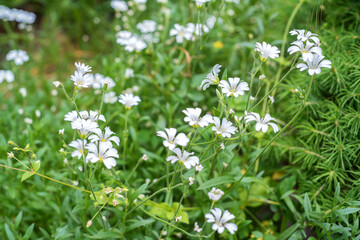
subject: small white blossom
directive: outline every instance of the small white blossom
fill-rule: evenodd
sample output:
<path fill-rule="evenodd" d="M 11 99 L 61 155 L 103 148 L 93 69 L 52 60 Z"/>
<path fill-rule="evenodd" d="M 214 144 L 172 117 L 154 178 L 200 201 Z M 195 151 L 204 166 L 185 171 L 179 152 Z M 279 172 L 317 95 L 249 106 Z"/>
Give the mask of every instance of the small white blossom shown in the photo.
<path fill-rule="evenodd" d="M 306 32 L 305 30 L 297 30 L 295 29 L 289 32 L 292 35 L 297 35 L 297 40 L 299 40 L 303 42 L 310 40 L 311 39 L 318 47 L 320 44 L 320 40 L 318 39 L 317 34 L 315 34 L 309 31 Z"/>
<path fill-rule="evenodd" d="M 220 234 L 224 232 L 225 228 L 232 234 L 234 234 L 238 229 L 237 225 L 233 223 L 226 223 L 229 221 L 235 218 L 236 217 L 227 210 L 226 209 L 222 215 L 222 213 L 221 209 L 217 208 L 209 210 L 212 212 L 206 214 L 205 217 L 209 223 L 215 223 L 212 225 L 212 229 Z"/>
<path fill-rule="evenodd" d="M 132 36 L 132 33 L 128 31 L 124 31 L 126 30 L 122 31 L 119 31 L 116 35 L 117 41 L 116 39 L 117 44 L 123 45 L 127 45 L 129 41 Z"/>
<path fill-rule="evenodd" d="M 213 69 L 212 70 L 202 82 L 200 86 L 203 90 L 205 90 L 211 86 L 209 85 L 218 85 L 219 83 L 219 77 L 218 75 L 220 71 L 221 65 L 217 64 L 213 67 Z"/>
<path fill-rule="evenodd" d="M 275 58 L 279 57 L 279 53 L 280 53 L 279 49 L 275 46 L 271 46 L 271 45 L 265 42 L 261 43 L 257 42 L 256 45 L 255 51 L 256 51 L 260 52 L 261 56 L 261 60 L 265 61 L 269 58 L 275 59 Z"/>
<path fill-rule="evenodd" d="M 175 222 L 181 221 L 182 220 L 182 216 L 177 217 L 175 218 Z"/>
<path fill-rule="evenodd" d="M 109 127 L 106 127 L 104 133 L 98 128 L 94 130 L 92 135 L 89 136 L 89 140 L 92 142 L 94 142 L 99 141 L 107 144 L 110 146 L 112 146 L 112 142 L 113 142 L 118 146 L 119 146 L 120 140 L 117 136 L 111 136 L 115 133 L 111 131 Z"/>
<path fill-rule="evenodd" d="M 64 129 L 60 129 L 59 132 L 60 135 L 64 135 Z"/>
<path fill-rule="evenodd" d="M 195 153 L 192 152 L 190 153 L 185 150 L 183 152 L 178 148 L 176 148 L 171 151 L 177 155 L 175 156 L 170 156 L 165 160 L 167 161 L 171 161 L 172 164 L 178 161 L 182 164 L 188 169 L 199 164 L 199 158 L 195 156 L 191 156 Z"/>
<path fill-rule="evenodd" d="M 75 148 L 76 150 L 72 152 L 71 156 L 73 157 L 77 157 L 79 159 L 84 156 L 84 150 L 87 145 L 87 141 L 85 140 L 78 139 L 78 140 L 73 141 L 68 145 L 71 147 Z"/>
<path fill-rule="evenodd" d="M 145 154 L 143 154 L 142 159 L 143 161 L 147 161 L 148 160 L 148 156 Z"/>
<path fill-rule="evenodd" d="M 220 148 L 222 150 L 226 149 L 225 148 L 225 144 L 223 143 L 221 143 Z"/>
<path fill-rule="evenodd" d="M 198 233 L 200 233 L 202 231 L 202 227 L 201 229 L 196 221 L 194 224 L 194 231 Z"/>
<path fill-rule="evenodd" d="M 216 189 L 214 186 L 211 191 L 208 194 L 210 200 L 217 201 L 224 195 L 224 192 L 220 189 Z"/>
<path fill-rule="evenodd" d="M 111 6 L 114 10 L 119 12 L 123 12 L 128 10 L 128 6 L 127 6 L 126 2 L 125 2 L 121 0 L 112 0 L 111 2 Z"/>
<path fill-rule="evenodd" d="M 71 123 L 72 129 L 75 129 L 79 131 L 81 135 L 85 136 L 89 133 L 94 131 L 98 128 L 98 124 L 97 123 L 90 120 L 91 119 L 84 120 L 86 119 L 78 119 L 72 122 Z"/>
<path fill-rule="evenodd" d="M 116 162 L 115 158 L 120 158 L 116 149 L 103 142 L 99 142 L 98 147 L 96 143 L 91 143 L 86 147 L 89 151 L 85 161 L 95 163 L 99 161 L 103 162 L 106 168 L 109 169 L 116 166 Z"/>
<path fill-rule="evenodd" d="M 331 68 L 331 61 L 327 60 L 323 60 L 324 58 L 324 56 L 320 56 L 316 54 L 314 54 L 313 58 L 310 62 L 310 60 L 306 61 L 306 65 L 305 63 L 300 63 L 295 66 L 301 70 L 299 71 L 303 71 L 307 69 L 308 69 L 308 71 L 309 75 L 320 74 L 321 72 L 321 68 Z"/>
<path fill-rule="evenodd" d="M 32 124 L 33 123 L 32 119 L 28 118 L 26 118 L 25 117 L 24 122 L 28 124 Z"/>
<path fill-rule="evenodd" d="M 86 88 L 90 86 L 92 82 L 91 79 L 91 75 L 87 74 L 91 71 L 91 67 L 79 62 L 80 63 L 75 63 L 75 65 L 77 69 L 74 73 L 75 74 L 70 76 L 71 79 L 74 83 L 75 86 L 80 87 Z"/>
<path fill-rule="evenodd" d="M 208 126 L 210 122 L 211 123 L 213 122 L 212 117 L 211 115 L 207 114 L 202 117 L 200 117 L 202 110 L 199 108 L 187 108 L 187 109 L 182 111 L 186 116 L 184 119 L 185 122 L 189 122 L 189 125 L 193 127 L 199 127 L 197 126 L 203 127 Z"/>
<path fill-rule="evenodd" d="M 1 84 L 4 80 L 8 82 L 9 82 L 9 83 L 14 81 L 14 75 L 12 71 L 8 70 L 0 70 L 0 82 Z"/>
<path fill-rule="evenodd" d="M 195 27 L 192 25 L 188 25 L 185 27 L 181 25 L 177 24 L 175 24 L 173 29 L 170 30 L 170 36 L 176 36 L 176 42 L 179 43 L 183 43 L 184 39 L 189 40 L 191 39 L 195 30 Z"/>
<path fill-rule="evenodd" d="M 234 135 L 237 130 L 237 128 L 231 125 L 233 124 L 225 118 L 222 119 L 222 123 L 218 117 L 214 117 L 213 119 L 215 127 L 214 125 L 212 128 L 212 129 L 215 133 L 224 137 L 230 138 L 233 133 Z"/>
<path fill-rule="evenodd" d="M 300 52 L 302 55 L 302 59 L 305 61 L 311 61 L 313 58 L 314 54 L 319 54 L 317 55 L 322 56 L 322 51 L 320 47 L 316 47 L 315 44 L 308 41 L 306 41 L 306 45 L 301 41 L 296 41 L 290 44 L 293 44 L 288 49 L 289 54 L 293 54 L 297 52 Z"/>
<path fill-rule="evenodd" d="M 189 179 L 189 185 L 191 186 L 194 182 L 195 178 L 194 180 L 194 177 L 189 177 L 188 181 Z"/>
<path fill-rule="evenodd" d="M 273 129 L 273 130 L 275 133 L 279 131 L 279 130 L 278 126 L 270 121 L 277 121 L 268 114 L 266 114 L 264 118 L 260 118 L 260 116 L 258 113 L 252 112 L 250 113 L 248 113 L 245 117 L 246 123 L 253 121 L 256 121 L 255 129 L 256 131 L 260 131 L 260 130 L 264 133 L 266 133 L 268 130 L 269 124 Z"/>
<path fill-rule="evenodd" d="M 54 81 L 53 84 L 56 88 L 60 86 L 61 84 L 62 83 L 58 81 Z"/>
<path fill-rule="evenodd" d="M 202 171 L 203 170 L 203 166 L 200 164 L 199 164 L 195 166 L 195 170 L 198 172 Z"/>
<path fill-rule="evenodd" d="M 141 100 L 140 97 L 136 96 L 135 96 L 131 93 L 126 93 L 119 96 L 119 102 L 126 106 L 124 107 L 128 109 L 129 109 L 133 106 L 138 104 Z"/>
<path fill-rule="evenodd" d="M 127 79 L 132 78 L 130 77 L 134 77 L 134 70 L 130 68 L 126 68 L 125 71 L 125 75 L 123 76 Z"/>
<path fill-rule="evenodd" d="M 240 78 L 234 77 L 236 78 L 228 78 L 228 81 L 224 80 L 221 80 L 219 86 L 220 87 L 222 88 L 222 92 L 226 94 L 228 97 L 231 96 L 237 97 L 240 95 L 244 95 L 245 92 L 243 91 L 249 91 L 249 87 L 247 82 L 240 82 Z"/>
<path fill-rule="evenodd" d="M 200 36 L 204 34 L 202 33 L 208 33 L 210 31 L 208 27 L 206 25 L 199 23 L 198 22 L 195 26 L 195 32 L 194 32 L 196 36 Z"/>
<path fill-rule="evenodd" d="M 235 111 L 233 109 L 229 109 L 229 114 L 235 114 Z"/>
<path fill-rule="evenodd" d="M 89 72 L 89 81 L 91 82 L 91 86 L 95 89 L 103 89 L 106 83 L 107 87 L 107 89 L 113 88 L 116 85 L 114 81 L 109 77 L 107 77 L 103 75 L 98 73 L 94 74 L 90 74 Z"/>
<path fill-rule="evenodd" d="M 11 50 L 6 56 L 6 60 L 9 61 L 13 60 L 16 65 L 21 65 L 29 60 L 29 56 L 27 54 L 24 50 Z"/>
<path fill-rule="evenodd" d="M 176 137 L 177 130 L 174 128 L 169 128 L 171 129 L 165 128 L 166 133 L 163 131 L 158 131 L 156 135 L 165 139 L 165 141 L 163 141 L 163 145 L 171 150 L 175 148 L 176 145 L 185 146 L 188 144 L 189 140 L 185 134 L 183 133 L 179 133 Z"/>
<path fill-rule="evenodd" d="M 274 104 L 274 97 L 273 97 L 269 95 L 268 97 L 272 104 L 273 102 Z"/>
<path fill-rule="evenodd" d="M 195 0 L 197 7 L 202 7 L 203 4 L 210 1 L 211 0 Z"/>
<path fill-rule="evenodd" d="M 104 94 L 104 103 L 108 103 L 112 104 L 116 102 L 118 99 L 118 97 L 117 97 L 115 92 L 111 91 Z"/>
<path fill-rule="evenodd" d="M 141 22 L 136 25 L 137 29 L 139 29 L 141 33 L 150 33 L 155 32 L 157 25 L 157 23 L 155 21 L 151 20 L 143 20 L 145 21 Z"/>
<path fill-rule="evenodd" d="M 133 52 L 134 51 L 139 52 L 146 48 L 147 46 L 147 44 L 141 39 L 137 36 L 133 35 L 132 38 L 131 36 L 125 46 L 125 50 L 129 52 Z"/>
<path fill-rule="evenodd" d="M 261 80 L 265 79 L 265 75 L 263 74 L 262 73 L 259 77 L 259 80 Z"/>
<path fill-rule="evenodd" d="M 19 91 L 22 96 L 22 97 L 26 97 L 27 96 L 27 92 L 26 88 L 20 88 Z"/>
<path fill-rule="evenodd" d="M 36 110 L 35 113 L 36 117 L 40 118 L 39 117 L 41 116 L 41 112 L 38 110 Z"/>

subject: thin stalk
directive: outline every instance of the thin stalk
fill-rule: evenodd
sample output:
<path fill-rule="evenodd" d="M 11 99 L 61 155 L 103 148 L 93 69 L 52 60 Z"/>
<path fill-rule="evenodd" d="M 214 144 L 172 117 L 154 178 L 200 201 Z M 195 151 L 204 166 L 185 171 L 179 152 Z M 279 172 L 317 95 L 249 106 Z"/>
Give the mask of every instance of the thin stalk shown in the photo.
<path fill-rule="evenodd" d="M 80 188 L 66 183 L 52 178 L 42 174 L 35 172 L 25 170 L 17 168 L 11 167 L 1 164 L 0 163 L 0 167 L 2 167 L 10 169 L 27 173 L 31 173 L 47 179 L 58 183 L 69 187 L 74 188 L 78 190 L 80 190 L 87 193 L 91 193 L 91 192 L 85 189 Z"/>

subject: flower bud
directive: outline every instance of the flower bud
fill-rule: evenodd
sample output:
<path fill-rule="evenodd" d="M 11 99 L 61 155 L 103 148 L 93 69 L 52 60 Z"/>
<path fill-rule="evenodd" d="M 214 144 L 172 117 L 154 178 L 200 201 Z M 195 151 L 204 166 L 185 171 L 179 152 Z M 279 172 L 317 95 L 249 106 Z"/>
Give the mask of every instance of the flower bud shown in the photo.
<path fill-rule="evenodd" d="M 87 223 L 86 227 L 88 228 L 92 225 L 92 221 L 90 219 Z"/>

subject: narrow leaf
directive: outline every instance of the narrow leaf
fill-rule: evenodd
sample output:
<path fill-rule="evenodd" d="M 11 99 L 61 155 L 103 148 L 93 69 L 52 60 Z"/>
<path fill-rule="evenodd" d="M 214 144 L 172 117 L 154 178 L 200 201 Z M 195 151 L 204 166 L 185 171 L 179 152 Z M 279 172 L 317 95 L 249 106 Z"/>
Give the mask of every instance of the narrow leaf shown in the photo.
<path fill-rule="evenodd" d="M 208 188 L 219 185 L 231 183 L 235 181 L 235 179 L 231 176 L 221 176 L 209 180 L 200 185 L 198 189 L 196 190 L 200 190 Z"/>

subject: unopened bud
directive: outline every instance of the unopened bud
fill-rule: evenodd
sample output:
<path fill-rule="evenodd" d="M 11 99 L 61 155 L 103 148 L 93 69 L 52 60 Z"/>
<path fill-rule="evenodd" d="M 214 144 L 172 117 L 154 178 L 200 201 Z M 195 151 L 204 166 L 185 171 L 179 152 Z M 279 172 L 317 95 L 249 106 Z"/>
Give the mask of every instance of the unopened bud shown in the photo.
<path fill-rule="evenodd" d="M 10 146 L 14 145 L 14 142 L 12 141 L 8 141 L 8 143 Z"/>
<path fill-rule="evenodd" d="M 32 159 L 36 159 L 36 156 L 33 152 L 32 157 Z"/>
<path fill-rule="evenodd" d="M 92 224 L 92 221 L 90 219 L 87 223 L 86 227 L 87 226 L 88 229 Z"/>
<path fill-rule="evenodd" d="M 14 158 L 14 156 L 13 152 L 9 152 L 8 154 L 7 152 L 8 157 L 10 158 Z"/>
<path fill-rule="evenodd" d="M 112 203 L 114 207 L 118 204 L 118 201 L 117 200 L 113 200 Z"/>

